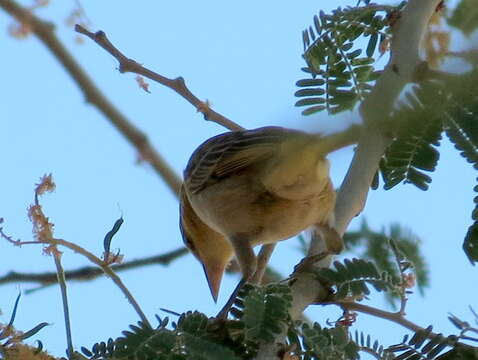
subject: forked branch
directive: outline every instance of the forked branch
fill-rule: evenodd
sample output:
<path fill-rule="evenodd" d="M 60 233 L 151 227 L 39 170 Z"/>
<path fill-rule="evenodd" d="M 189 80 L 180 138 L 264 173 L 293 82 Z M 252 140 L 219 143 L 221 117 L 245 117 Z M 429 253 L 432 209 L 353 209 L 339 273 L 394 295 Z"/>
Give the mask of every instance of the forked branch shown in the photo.
<path fill-rule="evenodd" d="M 170 79 L 144 67 L 134 60 L 127 57 L 111 43 L 103 31 L 98 31 L 94 33 L 89 31 L 78 23 L 75 27 L 75 31 L 88 37 L 94 41 L 100 46 L 114 57 L 119 62 L 119 72 L 124 73 L 129 72 L 138 74 L 157 82 L 173 90 L 194 106 L 197 110 L 203 114 L 205 119 L 215 122 L 225 127 L 230 130 L 242 130 L 242 127 L 226 117 L 211 109 L 207 101 L 202 101 L 193 94 L 186 85 L 184 80 L 181 76 L 175 79 Z"/>

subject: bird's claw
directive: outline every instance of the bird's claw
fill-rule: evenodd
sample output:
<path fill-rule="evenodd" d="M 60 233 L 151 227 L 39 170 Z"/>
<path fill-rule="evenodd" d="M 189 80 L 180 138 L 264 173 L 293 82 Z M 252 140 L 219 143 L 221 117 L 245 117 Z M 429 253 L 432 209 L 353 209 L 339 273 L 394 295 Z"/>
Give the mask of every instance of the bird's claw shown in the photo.
<path fill-rule="evenodd" d="M 294 268 L 294 274 L 313 271 L 313 267 L 320 261 L 324 259 L 328 256 L 333 255 L 331 252 L 325 251 L 314 255 L 312 255 L 304 257 Z"/>

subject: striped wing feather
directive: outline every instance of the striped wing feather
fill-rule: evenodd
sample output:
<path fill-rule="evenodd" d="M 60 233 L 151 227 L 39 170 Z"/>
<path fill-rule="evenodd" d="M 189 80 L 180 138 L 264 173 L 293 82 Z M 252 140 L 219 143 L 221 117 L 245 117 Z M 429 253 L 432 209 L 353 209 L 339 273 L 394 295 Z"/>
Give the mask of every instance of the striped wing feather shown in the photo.
<path fill-rule="evenodd" d="M 277 149 L 281 142 L 294 131 L 278 127 L 266 127 L 253 130 L 248 130 L 224 133 L 216 136 L 203 143 L 193 154 L 184 172 L 184 177 L 187 188 L 192 193 L 196 193 L 208 186 L 222 179 L 238 172 L 250 166 L 254 165 L 271 157 Z"/>

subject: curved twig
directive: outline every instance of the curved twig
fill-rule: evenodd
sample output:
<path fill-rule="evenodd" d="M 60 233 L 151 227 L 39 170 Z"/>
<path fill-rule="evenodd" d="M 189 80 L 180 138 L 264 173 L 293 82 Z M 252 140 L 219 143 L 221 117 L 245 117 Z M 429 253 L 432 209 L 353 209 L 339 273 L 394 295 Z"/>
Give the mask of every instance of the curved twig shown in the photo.
<path fill-rule="evenodd" d="M 124 263 L 111 265 L 111 269 L 114 271 L 122 271 L 144 266 L 157 264 L 166 265 L 189 252 L 184 246 L 166 253 L 125 262 Z M 38 283 L 42 287 L 44 287 L 57 283 L 57 277 L 56 272 L 32 273 L 19 272 L 11 271 L 0 278 L 0 285 L 10 283 L 28 282 L 29 283 Z M 102 270 L 95 266 L 85 266 L 74 270 L 65 271 L 65 276 L 66 280 L 88 281 L 96 278 L 104 274 Z"/>
<path fill-rule="evenodd" d="M 20 22 L 28 25 L 29 29 L 33 32 L 54 55 L 79 87 L 83 93 L 87 101 L 96 107 L 132 145 L 136 148 L 142 159 L 149 163 L 166 183 L 172 192 L 178 195 L 181 183 L 181 180 L 172 169 L 165 159 L 153 148 L 146 135 L 141 131 L 114 106 L 108 99 L 98 88 L 94 82 L 55 35 L 53 24 L 42 20 L 37 17 L 30 11 L 24 8 L 11 0 L 1 0 L 0 7 Z"/>
<path fill-rule="evenodd" d="M 110 266 L 92 253 L 76 244 L 62 239 L 54 238 L 43 241 L 41 240 L 35 241 L 14 241 L 15 245 L 19 246 L 27 244 L 35 244 L 46 245 L 63 246 L 86 257 L 91 262 L 97 265 L 119 288 L 133 307 L 141 319 L 143 323 L 151 327 L 150 323 L 137 302 L 129 290 L 124 284 L 118 275 L 112 270 Z"/>
<path fill-rule="evenodd" d="M 127 57 L 111 43 L 103 31 L 98 31 L 94 33 L 89 31 L 78 23 L 75 27 L 75 31 L 88 37 L 94 41 L 100 46 L 114 57 L 119 63 L 119 70 L 121 73 L 132 72 L 144 76 L 165 86 L 173 90 L 180 95 L 195 107 L 197 111 L 202 113 L 205 119 L 215 122 L 233 131 L 242 129 L 244 128 L 224 116 L 211 109 L 208 103 L 200 100 L 188 89 L 183 78 L 179 77 L 175 79 L 170 79 L 159 74 L 144 67 L 134 60 Z"/>

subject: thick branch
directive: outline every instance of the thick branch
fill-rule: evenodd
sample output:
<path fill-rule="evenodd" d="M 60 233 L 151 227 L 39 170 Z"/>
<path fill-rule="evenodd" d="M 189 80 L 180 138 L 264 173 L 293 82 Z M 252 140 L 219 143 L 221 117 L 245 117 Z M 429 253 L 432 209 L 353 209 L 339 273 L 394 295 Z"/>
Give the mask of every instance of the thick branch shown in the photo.
<path fill-rule="evenodd" d="M 413 80 L 416 68 L 422 63 L 419 56 L 420 43 L 430 18 L 436 9 L 441 0 L 410 0 L 393 28 L 393 37 L 391 45 L 391 57 L 382 75 L 377 81 L 371 93 L 361 105 L 360 110 L 365 124 L 369 127 L 370 131 L 364 131 L 364 135 L 358 145 L 351 165 L 338 194 L 336 209 L 336 229 L 341 234 L 345 233 L 346 229 L 353 218 L 359 214 L 364 207 L 369 189 L 374 175 L 377 170 L 379 162 L 390 140 L 378 131 L 378 124 L 387 119 L 398 97 L 405 86 Z"/>
<path fill-rule="evenodd" d="M 142 66 L 133 59 L 128 58 L 111 43 L 103 31 L 98 31 L 94 33 L 77 24 L 74 28 L 77 32 L 87 36 L 109 53 L 119 62 L 119 70 L 121 73 L 132 72 L 144 76 L 165 86 L 173 90 L 180 95 L 195 107 L 199 112 L 203 113 L 205 119 L 216 122 L 232 131 L 238 130 L 242 130 L 243 128 L 231 120 L 211 109 L 207 103 L 200 100 L 188 89 L 183 78 L 179 77 L 175 79 L 170 79 L 148 69 Z"/>
<path fill-rule="evenodd" d="M 80 88 L 88 102 L 95 106 L 137 150 L 143 159 L 148 161 L 173 192 L 177 195 L 179 192 L 181 181 L 165 160 L 153 147 L 150 143 L 146 135 L 136 127 L 106 98 L 93 81 L 58 39 L 55 34 L 53 24 L 43 21 L 30 12 L 11 0 L 1 0 L 0 7 L 20 22 L 28 24 L 30 29 L 47 47 L 54 55 Z"/>

